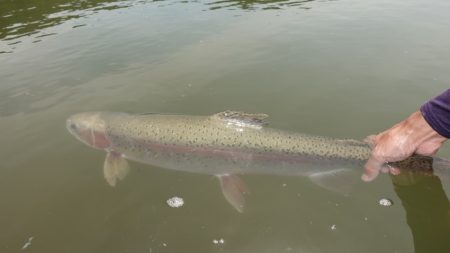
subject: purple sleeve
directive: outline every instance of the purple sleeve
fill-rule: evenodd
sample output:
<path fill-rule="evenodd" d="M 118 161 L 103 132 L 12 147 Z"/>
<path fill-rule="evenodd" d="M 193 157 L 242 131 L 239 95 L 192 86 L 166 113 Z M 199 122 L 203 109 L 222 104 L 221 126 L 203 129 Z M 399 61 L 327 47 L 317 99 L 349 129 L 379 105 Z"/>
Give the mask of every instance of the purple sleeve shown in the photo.
<path fill-rule="evenodd" d="M 450 138 L 450 88 L 440 95 L 430 100 L 423 105 L 420 110 L 423 116 L 430 126 L 438 133 L 446 138 Z"/>

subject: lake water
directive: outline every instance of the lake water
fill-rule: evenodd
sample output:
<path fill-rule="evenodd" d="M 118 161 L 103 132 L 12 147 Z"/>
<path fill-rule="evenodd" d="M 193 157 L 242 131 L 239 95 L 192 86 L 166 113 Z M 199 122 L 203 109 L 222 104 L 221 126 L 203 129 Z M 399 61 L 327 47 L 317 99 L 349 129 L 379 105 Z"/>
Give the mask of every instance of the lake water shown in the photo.
<path fill-rule="evenodd" d="M 186 114 L 207 115 L 226 110 L 268 113 L 272 127 L 331 137 L 360 139 L 389 127 L 415 111 L 423 102 L 448 88 L 450 81 L 450 2 L 441 0 L 420 1 L 416 0 L 254 1 L 130 1 L 2 0 L 0 4 L 0 252 L 133 252 L 259 252 L 299 252 L 303 253 L 344 252 L 450 252 L 449 181 L 435 178 L 412 175 L 393 177 L 382 175 L 371 183 L 359 182 L 360 172 L 355 172 L 355 187 L 350 196 L 342 196 L 313 184 L 306 178 L 254 175 L 242 176 L 250 189 L 245 213 L 239 214 L 224 200 L 217 180 L 209 176 L 172 171 L 133 162 L 131 174 L 115 188 L 109 187 L 101 174 L 105 152 L 88 148 L 69 135 L 65 128 L 65 118 L 76 112 L 100 110 L 134 112 L 173 112 Z M 178 208 L 169 207 L 165 201 L 179 196 L 185 204 Z M 391 207 L 380 206 L 378 202 L 383 196 L 395 202 Z M 450 158 L 448 143 L 439 153 L 439 157 Z"/>

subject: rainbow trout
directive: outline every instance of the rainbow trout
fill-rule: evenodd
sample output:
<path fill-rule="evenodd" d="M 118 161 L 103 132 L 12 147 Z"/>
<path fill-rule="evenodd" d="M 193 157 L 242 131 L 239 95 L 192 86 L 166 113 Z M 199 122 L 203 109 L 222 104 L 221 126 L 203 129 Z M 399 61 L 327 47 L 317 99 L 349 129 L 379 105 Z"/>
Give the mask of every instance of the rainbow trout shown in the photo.
<path fill-rule="evenodd" d="M 66 122 L 69 132 L 82 142 L 92 147 L 105 150 L 107 154 L 104 164 L 104 177 L 111 186 L 116 186 L 117 180 L 125 177 L 129 169 L 126 159 L 175 170 L 214 175 L 218 177 L 224 196 L 237 211 L 243 212 L 246 187 L 236 175 L 253 173 L 298 176 L 306 176 L 319 185 L 326 188 L 339 191 L 339 186 L 349 184 L 343 178 L 354 168 L 361 169 L 372 151 L 368 144 L 355 140 L 344 140 L 314 136 L 269 128 L 266 124 L 267 114 L 253 114 L 231 111 L 226 111 L 209 116 L 198 116 L 155 114 L 132 115 L 124 113 L 96 112 L 79 113 L 70 117 Z M 397 167 L 427 167 L 426 170 L 432 170 L 433 158 L 416 156 L 403 161 L 391 164 Z M 336 178 L 342 178 L 336 185 Z"/>

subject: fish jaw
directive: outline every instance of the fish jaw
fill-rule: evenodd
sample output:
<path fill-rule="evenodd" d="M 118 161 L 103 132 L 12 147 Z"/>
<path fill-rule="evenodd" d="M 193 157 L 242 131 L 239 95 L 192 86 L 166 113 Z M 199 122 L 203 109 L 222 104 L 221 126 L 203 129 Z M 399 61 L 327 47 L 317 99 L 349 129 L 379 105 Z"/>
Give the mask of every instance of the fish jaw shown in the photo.
<path fill-rule="evenodd" d="M 106 134 L 106 126 L 105 122 L 102 118 L 100 112 L 88 112 L 84 113 L 80 113 L 73 115 L 67 119 L 66 123 L 66 127 L 70 133 L 76 137 L 79 140 L 89 146 L 98 149 L 107 149 L 111 147 L 111 142 L 108 138 Z"/>

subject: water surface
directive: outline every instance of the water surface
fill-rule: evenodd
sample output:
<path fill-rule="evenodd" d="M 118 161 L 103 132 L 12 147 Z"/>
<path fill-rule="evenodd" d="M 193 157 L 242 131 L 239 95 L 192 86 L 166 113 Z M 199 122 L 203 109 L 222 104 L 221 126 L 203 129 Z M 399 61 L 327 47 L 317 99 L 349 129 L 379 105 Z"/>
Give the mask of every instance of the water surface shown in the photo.
<path fill-rule="evenodd" d="M 358 1 L 352 0 L 314 1 L 37 1 L 8 0 L 0 2 L 0 139 L 0 200 L 0 247 L 2 252 L 339 252 L 448 252 L 449 225 L 448 202 L 449 182 L 435 178 L 401 179 L 383 175 L 371 184 L 358 182 L 360 172 L 355 172 L 355 189 L 348 198 L 318 187 L 305 178 L 254 175 L 242 177 L 252 192 L 247 198 L 246 212 L 239 214 L 223 200 L 216 178 L 173 171 L 131 162 L 132 173 L 114 189 L 104 181 L 101 168 L 105 154 L 82 145 L 68 134 L 65 128 L 65 118 L 76 112 L 98 110 L 135 112 L 170 112 L 205 115 L 231 109 L 269 114 L 272 127 L 325 136 L 359 139 L 387 128 L 416 110 L 425 101 L 447 88 L 450 78 L 449 2 L 443 1 Z M 165 201 L 175 196 L 182 197 L 185 203 L 181 208 L 170 208 Z M 394 200 L 394 205 L 388 208 L 379 206 L 378 201 L 382 196 Z M 444 147 L 438 156 L 450 158 L 450 148 Z"/>

